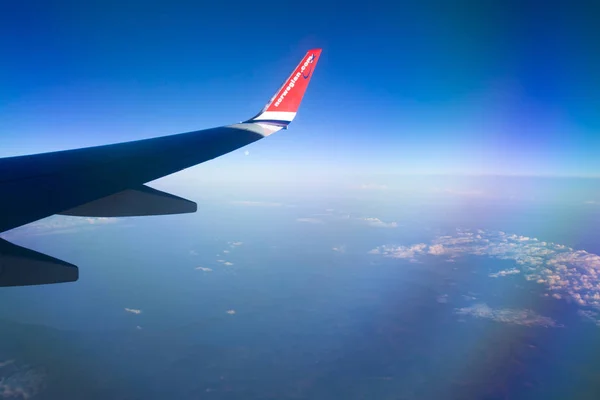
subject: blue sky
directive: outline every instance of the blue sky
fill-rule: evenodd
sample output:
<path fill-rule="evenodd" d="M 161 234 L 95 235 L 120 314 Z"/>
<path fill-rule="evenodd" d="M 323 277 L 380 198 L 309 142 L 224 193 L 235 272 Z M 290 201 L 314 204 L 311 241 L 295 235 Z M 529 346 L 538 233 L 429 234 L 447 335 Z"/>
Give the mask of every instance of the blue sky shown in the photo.
<path fill-rule="evenodd" d="M 369 7 L 307 1 L 219 3 L 177 2 L 49 2 L 3 4 L 0 13 L 0 43 L 5 61 L 0 64 L 0 156 L 57 150 L 165 135 L 232 123 L 250 117 L 262 107 L 309 48 L 323 47 L 323 54 L 299 114 L 289 130 L 187 172 L 187 176 L 220 173 L 226 177 L 243 170 L 251 176 L 322 174 L 434 173 L 584 176 L 600 176 L 600 73 L 600 59 L 594 7 L 527 2 L 494 1 L 440 2 L 369 2 Z"/>

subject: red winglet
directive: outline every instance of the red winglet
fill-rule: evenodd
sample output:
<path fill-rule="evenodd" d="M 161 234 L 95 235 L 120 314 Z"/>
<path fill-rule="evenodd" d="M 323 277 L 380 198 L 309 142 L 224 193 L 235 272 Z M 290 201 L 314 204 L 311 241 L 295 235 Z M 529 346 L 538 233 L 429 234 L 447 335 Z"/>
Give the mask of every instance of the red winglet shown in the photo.
<path fill-rule="evenodd" d="M 293 120 L 299 107 L 314 71 L 322 50 L 320 49 L 313 49 L 308 51 L 296 68 L 275 95 L 257 116 L 249 121 L 269 121 L 275 124 L 281 124 L 286 125 Z"/>
<path fill-rule="evenodd" d="M 308 51 L 300 63 L 293 72 L 270 102 L 265 111 L 297 112 L 305 92 L 307 88 L 321 53 L 322 49 L 314 49 Z"/>

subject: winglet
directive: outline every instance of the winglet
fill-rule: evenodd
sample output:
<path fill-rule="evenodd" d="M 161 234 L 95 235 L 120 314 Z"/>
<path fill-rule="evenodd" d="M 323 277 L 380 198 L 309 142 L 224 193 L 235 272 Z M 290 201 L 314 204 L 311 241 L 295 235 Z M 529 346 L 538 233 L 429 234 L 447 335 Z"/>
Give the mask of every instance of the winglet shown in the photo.
<path fill-rule="evenodd" d="M 296 68 L 275 95 L 271 99 L 258 115 L 246 122 L 259 122 L 282 127 L 286 127 L 294 118 L 296 114 L 311 78 L 321 53 L 322 49 L 313 49 L 308 51 Z"/>

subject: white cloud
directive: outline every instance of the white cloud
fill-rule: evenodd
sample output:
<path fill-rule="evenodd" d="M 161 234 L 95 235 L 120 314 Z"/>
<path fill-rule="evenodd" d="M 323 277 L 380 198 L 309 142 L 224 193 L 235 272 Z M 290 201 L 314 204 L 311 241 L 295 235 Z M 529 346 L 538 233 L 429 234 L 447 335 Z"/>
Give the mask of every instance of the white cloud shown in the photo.
<path fill-rule="evenodd" d="M 280 207 L 284 205 L 282 203 L 274 202 L 254 201 L 231 201 L 230 204 L 248 206 L 270 207 Z"/>
<path fill-rule="evenodd" d="M 232 309 L 228 310 L 225 312 L 230 315 L 232 315 L 236 314 L 236 311 Z"/>
<path fill-rule="evenodd" d="M 452 260 L 465 255 L 485 256 L 514 262 L 516 267 L 489 274 L 493 278 L 519 274 L 529 281 L 533 281 L 545 286 L 550 297 L 571 301 L 582 307 L 600 311 L 600 255 L 581 250 L 575 250 L 565 245 L 542 241 L 536 238 L 497 231 L 474 231 L 457 229 L 456 234 L 436 237 L 429 245 L 423 244 L 408 246 L 379 246 L 368 253 L 395 258 L 418 259 L 424 257 L 439 256 L 448 257 Z"/>
<path fill-rule="evenodd" d="M 55 215 L 12 230 L 2 235 L 8 237 L 23 235 L 24 236 L 37 236 L 76 233 L 85 230 L 96 229 L 100 226 L 117 223 L 121 220 L 117 218 L 106 218 L 102 217 L 94 218 L 89 217 L 87 218 Z"/>
<path fill-rule="evenodd" d="M 231 246 L 240 246 L 244 243 L 240 241 L 236 241 L 238 242 L 233 242 L 232 241 Z"/>
<path fill-rule="evenodd" d="M 347 248 L 343 245 L 341 246 L 333 247 L 332 250 L 333 251 L 341 253 L 345 253 L 346 249 Z"/>
<path fill-rule="evenodd" d="M 228 250 L 224 250 L 223 253 L 226 254 L 230 253 L 230 251 Z"/>
<path fill-rule="evenodd" d="M 438 296 L 437 295 L 436 301 L 443 304 L 448 303 L 449 299 L 447 298 L 449 297 L 448 294 L 443 294 Z"/>
<path fill-rule="evenodd" d="M 315 224 L 321 224 L 325 223 L 321 220 L 316 218 L 297 218 L 296 221 L 299 222 Z"/>
<path fill-rule="evenodd" d="M 600 314 L 597 312 L 589 310 L 579 310 L 578 313 L 583 319 L 593 323 L 599 326 L 600 326 Z"/>
<path fill-rule="evenodd" d="M 442 244 L 437 244 L 429 247 L 429 249 L 428 253 L 434 255 L 438 256 L 443 255 L 446 253 L 446 250 Z"/>
<path fill-rule="evenodd" d="M 137 314 L 141 314 L 142 312 L 143 311 L 139 309 L 125 308 L 124 309 L 125 311 L 130 313 Z"/>
<path fill-rule="evenodd" d="M 427 244 L 422 243 L 409 246 L 388 246 L 384 245 L 370 251 L 369 250 L 369 254 L 379 254 L 388 257 L 403 259 L 412 259 L 418 255 L 425 254 L 427 248 Z"/>
<path fill-rule="evenodd" d="M 224 262 L 225 267 L 226 266 L 228 266 L 235 265 L 233 263 L 229 262 Z"/>
<path fill-rule="evenodd" d="M 117 222 L 119 220 L 116 218 L 99 217 L 95 218 L 90 217 L 86 218 L 85 217 L 86 222 L 90 224 L 109 224 Z"/>
<path fill-rule="evenodd" d="M 500 277 L 517 274 L 521 273 L 521 271 L 515 268 L 511 268 L 513 269 L 502 270 L 496 273 L 489 274 L 489 277 L 495 278 Z"/>
<path fill-rule="evenodd" d="M 472 316 L 472 317 L 490 319 L 497 322 L 529 326 L 558 327 L 562 327 L 562 325 L 557 324 L 552 318 L 539 315 L 531 310 L 525 309 L 520 310 L 514 309 L 493 309 L 483 302 L 472 306 L 455 309 L 455 313 L 459 315 Z"/>
<path fill-rule="evenodd" d="M 398 227 L 398 226 L 397 222 L 385 222 L 381 220 L 378 218 L 365 217 L 360 219 L 365 222 L 369 225 L 373 227 L 388 228 L 394 228 Z"/>
<path fill-rule="evenodd" d="M 218 259 L 219 260 L 215 260 L 220 263 L 224 263 L 225 261 L 226 260 Z"/>
<path fill-rule="evenodd" d="M 0 378 L 0 399 L 29 399 L 33 398 L 43 389 L 46 384 L 46 375 L 42 368 L 33 368 L 27 365 L 19 365 L 12 363 L 11 370 L 4 374 Z"/>
<path fill-rule="evenodd" d="M 200 267 L 196 267 L 195 270 L 200 270 L 204 272 L 210 272 L 214 271 L 210 268 L 202 267 L 198 266 Z"/>
<path fill-rule="evenodd" d="M 197 256 L 198 254 L 199 253 L 195 250 L 190 250 L 190 256 Z"/>

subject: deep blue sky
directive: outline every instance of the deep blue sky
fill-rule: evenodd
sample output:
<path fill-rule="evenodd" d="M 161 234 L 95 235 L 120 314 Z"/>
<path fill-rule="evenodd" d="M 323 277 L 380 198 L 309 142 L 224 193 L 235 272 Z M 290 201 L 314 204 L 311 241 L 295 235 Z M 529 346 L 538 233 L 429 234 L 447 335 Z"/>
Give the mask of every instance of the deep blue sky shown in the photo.
<path fill-rule="evenodd" d="M 0 156 L 64 149 L 164 135 L 232 123 L 250 117 L 262 107 L 309 48 L 323 47 L 323 53 L 299 114 L 290 129 L 249 147 L 250 157 L 244 157 L 243 150 L 191 170 L 194 175 L 213 170 L 235 172 L 243 164 L 244 170 L 263 175 L 275 170 L 283 174 L 307 172 L 378 173 L 471 173 L 567 175 L 600 176 L 600 59 L 596 8 L 580 4 L 576 7 L 545 2 L 473 1 L 332 3 L 327 1 L 271 2 L 15 2 L 0 5 Z"/>

